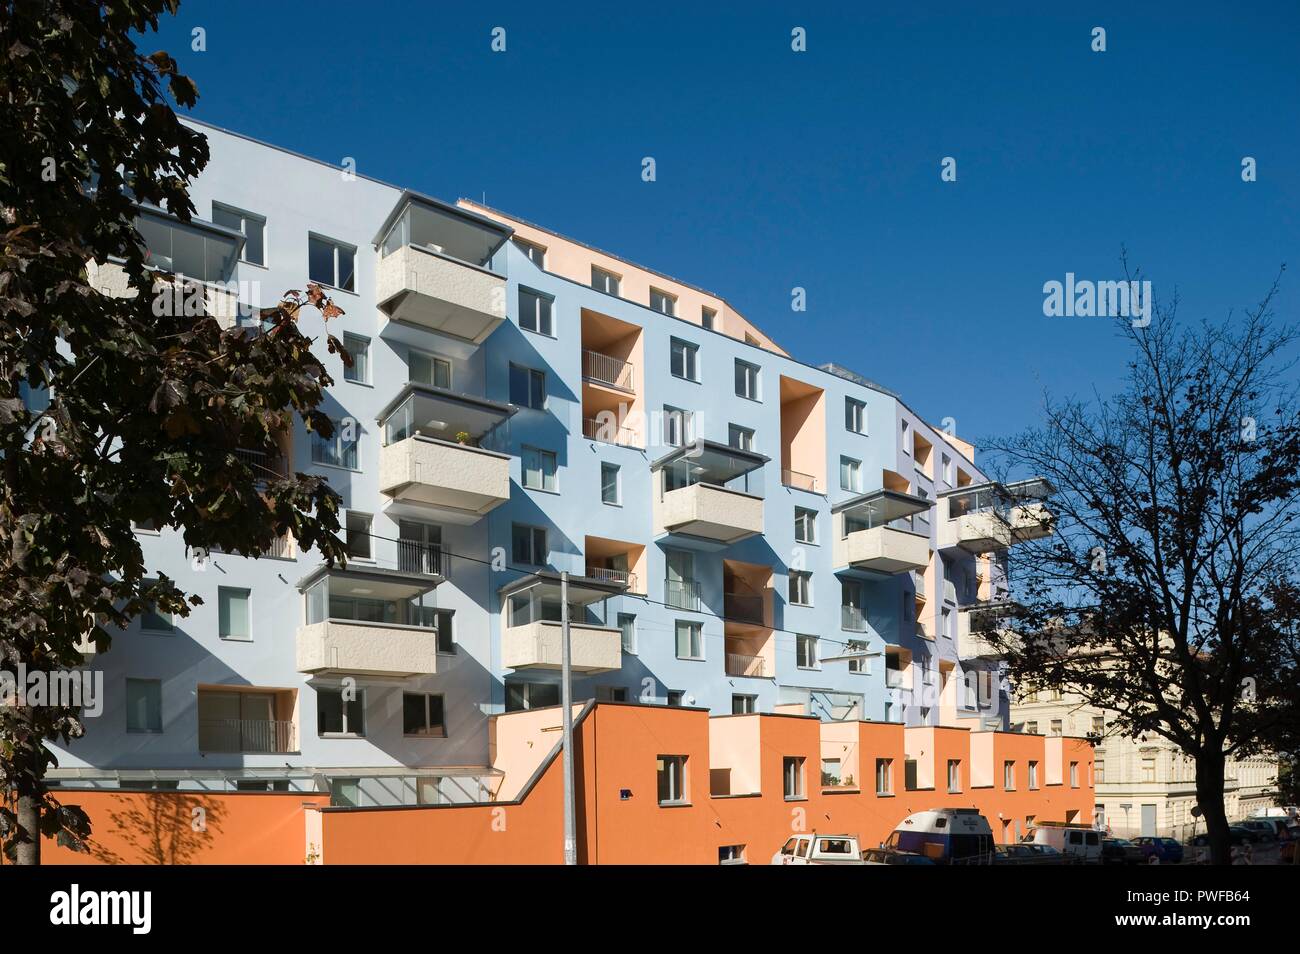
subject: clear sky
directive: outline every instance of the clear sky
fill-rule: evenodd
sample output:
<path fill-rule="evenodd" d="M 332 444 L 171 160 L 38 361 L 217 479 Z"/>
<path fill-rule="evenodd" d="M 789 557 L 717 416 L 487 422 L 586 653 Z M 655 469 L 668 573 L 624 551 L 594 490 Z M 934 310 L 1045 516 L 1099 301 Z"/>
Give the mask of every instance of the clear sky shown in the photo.
<path fill-rule="evenodd" d="M 1044 387 L 1061 394 L 1114 390 L 1126 352 L 1102 318 L 1045 318 L 1043 284 L 1071 273 L 1096 281 L 1119 279 L 1121 245 L 1153 281 L 1157 297 L 1180 292 L 1183 321 L 1220 317 L 1258 300 L 1284 261 L 1291 265 L 1278 310 L 1294 320 L 1300 306 L 1300 3 L 894 3 L 596 4 L 183 0 L 180 14 L 141 46 L 167 48 L 200 86 L 195 117 L 329 161 L 354 157 L 361 173 L 447 199 L 471 197 L 720 294 L 804 362 L 836 361 L 903 393 L 910 406 L 934 423 L 950 415 L 967 438 L 1010 432 L 1037 421 Z M 791 51 L 791 29 L 807 30 L 807 52 Z M 789 307 L 795 285 L 807 289 L 807 312 Z M 956 158 L 957 181 L 941 182 L 941 160 Z M 1257 182 L 1241 181 L 1245 156 L 1257 161 Z M 506 28 L 506 52 L 493 53 L 491 31 Z M 656 159 L 657 182 L 640 178 L 645 156 Z M 1090 49 L 1096 26 L 1106 28 L 1106 52 Z M 205 29 L 206 51 L 191 50 L 194 27 Z"/>

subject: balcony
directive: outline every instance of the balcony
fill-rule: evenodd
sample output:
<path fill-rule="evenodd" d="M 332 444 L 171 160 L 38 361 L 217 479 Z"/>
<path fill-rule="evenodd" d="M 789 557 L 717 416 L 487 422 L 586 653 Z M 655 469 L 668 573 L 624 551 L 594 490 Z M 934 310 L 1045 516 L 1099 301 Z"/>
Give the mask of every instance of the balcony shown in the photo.
<path fill-rule="evenodd" d="M 422 675 L 432 675 L 437 673 L 437 631 L 431 628 L 406 626 L 357 621 L 330 620 L 300 627 L 297 632 L 296 670 L 313 676 L 328 673 L 401 678 Z"/>
<path fill-rule="evenodd" d="M 273 754 L 287 754 L 297 752 L 296 727 L 292 721 L 282 720 L 225 718 L 221 719 L 200 719 L 198 743 L 200 751 L 206 753 Z"/>
<path fill-rule="evenodd" d="M 1054 516 L 1045 504 L 1035 503 L 1011 507 L 1008 518 L 1015 541 L 1020 542 L 1044 538 L 1052 534 Z"/>
<path fill-rule="evenodd" d="M 771 675 L 767 671 L 767 661 L 763 656 L 749 655 L 727 652 L 725 662 L 725 670 L 727 675 L 731 677 L 750 678 L 767 678 Z"/>
<path fill-rule="evenodd" d="M 933 505 L 932 501 L 893 490 L 882 489 L 856 496 L 832 507 L 835 532 L 833 562 L 835 567 L 891 575 L 916 571 L 923 573 L 930 561 L 929 534 L 920 534 L 904 528 L 914 516 L 927 512 Z"/>
<path fill-rule="evenodd" d="M 994 510 L 980 510 L 950 518 L 941 530 L 939 545 L 946 548 L 958 547 L 972 553 L 979 554 L 1007 548 L 1014 542 L 1011 526 L 1001 512 Z"/>
<path fill-rule="evenodd" d="M 727 545 L 763 533 L 762 467 L 767 461 L 767 457 L 706 441 L 698 441 L 674 451 L 652 465 L 658 490 L 654 502 L 656 532 L 672 533 L 709 542 Z"/>
<path fill-rule="evenodd" d="M 642 445 L 640 436 L 636 429 L 619 423 L 613 412 L 605 412 L 604 417 L 583 417 L 583 435 L 586 439 L 618 446 L 640 449 Z"/>
<path fill-rule="evenodd" d="M 765 625 L 765 598 L 761 593 L 742 592 L 724 592 L 724 616 L 728 622 L 735 622 L 760 626 Z"/>
<path fill-rule="evenodd" d="M 665 602 L 669 608 L 680 609 L 697 612 L 702 610 L 701 586 L 697 581 L 690 579 L 666 579 L 664 584 Z"/>
<path fill-rule="evenodd" d="M 510 498 L 510 455 L 479 447 L 513 412 L 513 407 L 417 384 L 408 384 L 380 417 L 386 443 L 380 448 L 379 489 L 395 501 L 436 512 L 439 517 L 453 523 L 471 524 Z"/>
<path fill-rule="evenodd" d="M 234 451 L 235 457 L 252 471 L 259 482 L 285 478 L 288 474 L 287 462 L 284 456 L 277 454 L 271 454 L 261 450 L 239 448 Z"/>
<path fill-rule="evenodd" d="M 587 577 L 621 586 L 630 591 L 637 591 L 637 577 L 635 573 L 629 570 L 615 569 L 588 565 L 585 572 Z"/>
<path fill-rule="evenodd" d="M 560 670 L 562 661 L 562 623 L 554 621 L 538 620 L 524 625 L 505 629 L 502 636 L 502 666 L 517 670 L 529 669 Z M 574 672 L 590 674 L 618 670 L 621 666 L 621 635 L 619 629 L 580 623 L 570 623 L 571 665 Z"/>
<path fill-rule="evenodd" d="M 781 472 L 781 479 L 783 486 L 813 493 L 820 493 L 820 483 L 817 477 L 789 469 L 784 467 Z"/>
<path fill-rule="evenodd" d="M 1015 543 L 1041 538 L 1051 534 L 1053 517 L 1046 504 L 1040 501 L 1054 491 L 1051 484 L 1040 477 L 1009 484 L 988 483 L 946 492 L 941 495 L 947 501 L 948 519 L 940 529 L 939 544 L 941 548 L 959 547 L 973 553 L 984 553 L 1007 548 Z"/>
<path fill-rule="evenodd" d="M 593 350 L 583 350 L 583 380 L 628 393 L 635 393 L 635 366 L 629 362 Z"/>
<path fill-rule="evenodd" d="M 958 609 L 957 618 L 957 650 L 959 658 L 991 661 L 1005 657 L 1006 652 L 995 645 L 988 637 L 990 633 L 999 633 L 1004 639 L 1015 633 L 1013 620 L 1017 604 L 1011 601 L 1003 600 L 978 604 Z"/>
<path fill-rule="evenodd" d="M 376 272 L 376 298 L 379 306 L 392 320 L 480 344 L 505 320 L 506 279 L 488 268 L 492 257 L 509 236 L 511 230 L 473 213 L 405 193 L 374 241 L 382 251 Z"/>

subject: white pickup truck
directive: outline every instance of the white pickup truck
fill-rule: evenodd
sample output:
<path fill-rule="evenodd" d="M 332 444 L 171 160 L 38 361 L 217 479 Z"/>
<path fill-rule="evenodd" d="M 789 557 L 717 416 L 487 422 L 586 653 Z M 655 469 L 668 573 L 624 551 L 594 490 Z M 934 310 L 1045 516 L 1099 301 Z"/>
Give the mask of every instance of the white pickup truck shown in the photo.
<path fill-rule="evenodd" d="M 794 835 L 773 855 L 771 865 L 860 865 L 864 863 L 856 835 L 839 834 L 831 835 L 812 833 Z"/>

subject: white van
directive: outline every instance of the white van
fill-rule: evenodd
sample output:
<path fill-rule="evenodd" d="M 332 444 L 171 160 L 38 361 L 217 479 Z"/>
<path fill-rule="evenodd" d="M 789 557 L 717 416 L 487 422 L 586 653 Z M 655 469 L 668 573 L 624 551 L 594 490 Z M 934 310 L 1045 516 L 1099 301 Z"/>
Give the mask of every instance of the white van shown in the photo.
<path fill-rule="evenodd" d="M 928 858 L 937 864 L 992 864 L 993 853 L 992 831 L 987 819 L 975 808 L 947 808 L 914 813 L 905 818 L 892 833 L 883 847 L 898 851 L 915 853 Z"/>
<path fill-rule="evenodd" d="M 772 858 L 771 865 L 858 865 L 865 864 L 855 835 L 824 835 L 813 833 L 792 836 Z"/>
<path fill-rule="evenodd" d="M 1066 855 L 1066 860 L 1087 863 L 1100 863 L 1102 856 L 1102 833 L 1090 826 L 1065 823 L 1040 822 L 1029 830 L 1021 842 L 1049 846 Z"/>

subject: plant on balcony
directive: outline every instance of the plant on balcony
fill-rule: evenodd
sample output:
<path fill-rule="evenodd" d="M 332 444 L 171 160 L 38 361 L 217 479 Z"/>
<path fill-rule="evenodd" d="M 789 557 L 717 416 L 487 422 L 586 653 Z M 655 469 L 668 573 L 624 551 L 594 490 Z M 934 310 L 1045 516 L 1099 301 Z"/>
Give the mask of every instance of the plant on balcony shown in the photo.
<path fill-rule="evenodd" d="M 460 431 L 456 433 L 455 438 L 456 442 L 461 445 L 469 445 L 471 440 L 471 435 L 465 431 Z"/>
<path fill-rule="evenodd" d="M 205 136 L 179 122 L 171 103 L 192 107 L 198 92 L 165 52 L 142 56 L 134 41 L 178 7 L 174 0 L 116 0 L 111 4 L 47 0 L 42 3 L 6 3 L 0 22 L 0 120 L 7 144 L 0 165 L 0 600 L 0 672 L 11 684 L 20 664 L 42 673 L 81 665 L 83 638 L 104 652 L 116 631 L 150 609 L 184 618 L 200 600 L 163 575 L 150 580 L 132 523 L 174 528 L 192 550 L 258 554 L 286 533 L 331 561 L 342 556 L 336 494 L 317 476 L 260 474 L 237 451 L 277 452 L 275 437 L 300 420 L 327 437 L 333 428 L 319 407 L 331 378 L 295 319 L 308 304 L 328 319 L 342 313 L 317 287 L 287 294 L 279 306 L 261 311 L 263 333 L 253 334 L 188 307 L 174 307 L 172 288 L 146 267 L 146 249 L 133 227 L 139 203 L 164 208 L 183 221 L 194 213 L 186 187 L 209 159 Z M 42 835 L 84 851 L 90 826 L 84 811 L 53 799 L 43 780 L 55 757 L 44 743 L 83 735 L 78 705 L 0 706 L 0 843 L 8 860 L 37 865 Z M 91 285 L 87 262 L 119 262 L 127 296 L 102 293 Z M 343 352 L 331 334 L 328 350 Z"/>

